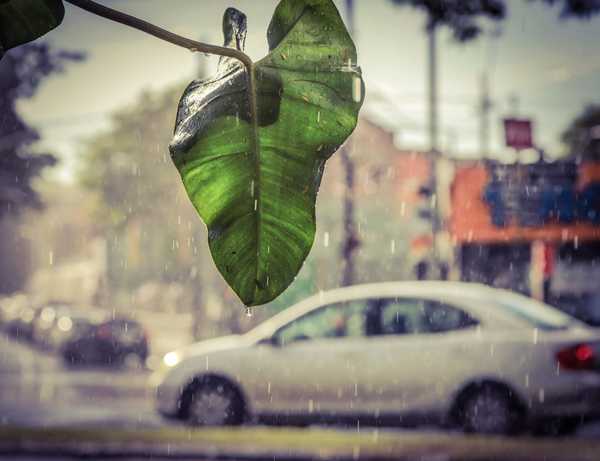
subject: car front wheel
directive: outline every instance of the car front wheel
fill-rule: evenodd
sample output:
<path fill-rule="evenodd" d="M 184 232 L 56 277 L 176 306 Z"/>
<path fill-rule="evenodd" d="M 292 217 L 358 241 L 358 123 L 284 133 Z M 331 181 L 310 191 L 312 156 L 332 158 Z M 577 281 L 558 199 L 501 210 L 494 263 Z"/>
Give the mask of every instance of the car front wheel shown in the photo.
<path fill-rule="evenodd" d="M 243 404 L 238 392 L 235 388 L 226 382 L 218 381 L 206 382 L 193 387 L 187 394 L 185 412 L 187 421 L 191 424 L 197 426 L 214 426 L 235 425 L 243 423 Z"/>

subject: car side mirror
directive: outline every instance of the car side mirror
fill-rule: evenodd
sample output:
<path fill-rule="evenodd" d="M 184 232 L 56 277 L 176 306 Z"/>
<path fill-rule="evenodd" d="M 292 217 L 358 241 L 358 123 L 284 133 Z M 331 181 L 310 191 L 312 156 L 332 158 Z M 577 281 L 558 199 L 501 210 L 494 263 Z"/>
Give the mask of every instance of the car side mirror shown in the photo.
<path fill-rule="evenodd" d="M 275 347 L 279 347 L 281 345 L 277 337 L 275 336 L 271 336 L 262 339 L 257 343 L 260 345 L 266 345 Z"/>

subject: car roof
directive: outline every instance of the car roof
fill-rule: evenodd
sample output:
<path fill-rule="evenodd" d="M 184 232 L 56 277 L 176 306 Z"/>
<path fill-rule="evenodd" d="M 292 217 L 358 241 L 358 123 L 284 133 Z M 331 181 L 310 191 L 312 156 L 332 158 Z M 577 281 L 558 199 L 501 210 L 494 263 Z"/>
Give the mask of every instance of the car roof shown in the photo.
<path fill-rule="evenodd" d="M 311 310 L 311 306 L 317 307 L 317 305 L 368 298 L 387 297 L 400 297 L 411 296 L 435 299 L 458 298 L 472 298 L 485 299 L 498 290 L 479 283 L 446 281 L 400 281 L 398 282 L 387 282 L 355 285 L 348 287 L 337 288 L 329 291 L 322 291 L 291 307 L 287 310 L 299 311 L 303 310 L 307 312 Z"/>
<path fill-rule="evenodd" d="M 482 284 L 466 282 L 440 281 L 397 281 L 355 285 L 320 292 L 301 301 L 282 311 L 269 319 L 250 332 L 267 330 L 271 327 L 282 325 L 323 305 L 339 302 L 370 298 L 412 296 L 436 299 L 441 298 L 464 298 L 467 293 L 473 298 L 484 298 L 490 295 L 494 289 Z"/>
<path fill-rule="evenodd" d="M 486 306 L 487 303 L 473 303 L 473 301 L 490 301 L 504 295 L 519 296 L 513 292 L 488 286 L 481 283 L 448 281 L 398 281 L 356 285 L 320 292 L 282 311 L 256 328 L 256 333 L 264 333 L 280 327 L 285 324 L 326 304 L 370 298 L 390 297 L 414 297 L 441 301 L 460 302 L 460 305 L 480 314 L 485 313 L 497 319 L 515 321 L 515 315 L 504 309 L 499 309 L 496 303 L 492 306 Z M 520 324 L 522 320 L 517 319 Z"/>

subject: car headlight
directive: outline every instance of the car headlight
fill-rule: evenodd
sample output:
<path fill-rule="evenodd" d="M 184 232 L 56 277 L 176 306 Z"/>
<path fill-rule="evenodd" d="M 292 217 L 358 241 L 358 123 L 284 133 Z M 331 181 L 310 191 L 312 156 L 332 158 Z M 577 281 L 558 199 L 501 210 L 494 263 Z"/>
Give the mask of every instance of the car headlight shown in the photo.
<path fill-rule="evenodd" d="M 173 351 L 168 353 L 163 357 L 163 364 L 167 366 L 168 367 L 173 367 L 178 364 L 181 360 L 181 356 L 177 352 Z"/>

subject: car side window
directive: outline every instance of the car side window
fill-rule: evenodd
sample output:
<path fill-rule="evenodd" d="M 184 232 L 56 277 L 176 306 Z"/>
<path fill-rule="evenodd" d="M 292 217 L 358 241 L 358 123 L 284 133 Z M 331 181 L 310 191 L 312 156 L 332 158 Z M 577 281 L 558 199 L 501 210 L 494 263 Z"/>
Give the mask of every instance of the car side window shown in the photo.
<path fill-rule="evenodd" d="M 424 329 L 422 320 L 424 305 L 424 300 L 396 298 L 398 299 L 391 299 L 381 300 L 380 305 L 380 317 L 381 321 L 380 334 L 387 335 L 397 335 L 421 333 Z"/>
<path fill-rule="evenodd" d="M 299 318 L 278 330 L 274 336 L 280 345 L 285 345 L 296 341 L 329 338 L 358 337 L 365 335 L 365 319 L 366 303 L 363 301 L 352 301 L 348 302 L 338 303 L 322 307 Z"/>
<path fill-rule="evenodd" d="M 381 300 L 379 304 L 381 325 L 379 334 L 388 335 L 397 335 L 427 333 L 440 333 L 472 327 L 478 324 L 476 320 L 462 310 L 443 302 L 422 299 L 396 298 L 395 299 Z"/>
<path fill-rule="evenodd" d="M 436 301 L 426 301 L 424 307 L 424 317 L 425 329 L 431 333 L 444 332 L 463 329 L 475 326 L 479 323 L 475 319 L 462 310 L 444 303 Z"/>

